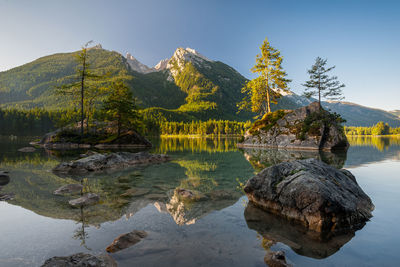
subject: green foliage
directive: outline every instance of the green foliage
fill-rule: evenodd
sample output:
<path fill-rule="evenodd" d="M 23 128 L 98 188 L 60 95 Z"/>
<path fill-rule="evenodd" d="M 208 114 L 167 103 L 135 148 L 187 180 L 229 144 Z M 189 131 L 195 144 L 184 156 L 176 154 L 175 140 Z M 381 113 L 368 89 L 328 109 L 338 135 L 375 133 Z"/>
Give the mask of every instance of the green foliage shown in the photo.
<path fill-rule="evenodd" d="M 172 80 L 168 71 L 163 71 L 144 74 L 133 71 L 129 66 L 125 58 L 117 52 L 96 48 L 87 48 L 88 64 L 92 73 L 100 76 L 107 74 L 108 79 L 87 81 L 87 85 L 97 90 L 104 89 L 100 95 L 94 95 L 95 103 L 86 102 L 85 105 L 93 106 L 93 110 L 89 116 L 90 120 L 95 120 L 94 115 L 99 107 L 99 103 L 104 100 L 111 82 L 122 81 L 131 89 L 133 94 L 138 99 L 137 103 L 140 107 L 158 109 L 156 112 L 168 113 L 170 117 L 185 117 L 187 121 L 196 120 L 220 119 L 239 120 L 249 120 L 253 115 L 249 112 L 236 115 L 236 104 L 242 97 L 241 88 L 245 83 L 246 79 L 232 68 L 221 62 L 205 62 L 205 65 L 194 65 L 188 61 L 182 70 L 180 69 L 175 77 L 176 81 Z M 79 52 L 58 54 L 41 58 L 25 65 L 0 73 L 0 106 L 21 109 L 30 109 L 36 107 L 46 108 L 47 110 L 68 109 L 73 112 L 64 118 L 77 119 L 75 113 L 79 111 L 79 107 L 71 104 L 71 100 L 54 94 L 57 85 L 76 83 L 76 70 L 78 66 L 75 58 Z"/>
<path fill-rule="evenodd" d="M 280 54 L 280 51 L 271 46 L 266 38 L 263 44 L 260 48 L 262 53 L 256 56 L 256 63 L 251 70 L 254 73 L 258 73 L 259 77 L 246 82 L 245 86 L 242 89 L 242 93 L 246 95 L 238 105 L 239 111 L 244 110 L 249 110 L 260 115 L 261 116 L 272 111 L 271 108 L 271 103 L 277 103 L 277 99 L 282 96 L 280 92 L 287 92 L 289 80 L 284 77 L 288 76 L 281 66 L 283 58 Z"/>
<path fill-rule="evenodd" d="M 319 110 L 321 111 L 311 113 L 307 115 L 303 122 L 297 123 L 295 131 L 296 137 L 301 140 L 306 140 L 306 135 L 315 136 L 321 136 L 321 130 L 323 126 L 328 128 L 334 125 L 338 125 L 345 122 L 345 121 L 339 114 L 335 113 L 331 113 L 324 110 Z M 338 129 L 342 129 L 340 126 Z"/>
<path fill-rule="evenodd" d="M 117 121 L 117 137 L 119 137 L 122 129 L 127 130 L 136 129 L 140 127 L 140 119 L 139 114 L 137 110 L 136 101 L 133 97 L 133 95 L 129 88 L 122 82 L 118 81 L 113 83 L 110 90 L 109 94 L 107 98 L 103 104 L 102 111 L 104 112 L 106 121 Z"/>
<path fill-rule="evenodd" d="M 310 76 L 310 80 L 307 81 L 302 85 L 305 86 L 304 97 L 310 98 L 313 96 L 318 95 L 318 100 L 321 105 L 321 97 L 332 100 L 338 100 L 343 99 L 342 92 L 341 88 L 345 87 L 345 85 L 340 83 L 335 75 L 331 77 L 327 74 L 336 67 L 325 67 L 327 63 L 327 59 L 323 59 L 317 56 L 315 63 L 308 72 Z"/>
<path fill-rule="evenodd" d="M 249 133 L 253 135 L 257 133 L 260 129 L 266 132 L 276 125 L 277 121 L 284 117 L 286 113 L 284 110 L 277 110 L 277 111 L 265 114 L 262 118 L 263 119 L 254 122 L 250 130 L 249 129 Z"/>
<path fill-rule="evenodd" d="M 210 120 L 206 121 L 192 121 L 191 123 L 177 122 L 163 122 L 160 126 L 160 134 L 163 135 L 220 135 L 243 135 L 252 123 L 248 122 L 244 122 L 215 120 Z"/>
<path fill-rule="evenodd" d="M 52 111 L 48 111 L 39 108 L 35 108 L 28 111 L 19 110 L 13 109 L 0 109 L 0 135 L 16 135 L 25 136 L 40 135 L 47 132 L 53 130 L 56 122 L 61 116 L 61 115 L 65 113 L 61 110 L 57 112 Z"/>
<path fill-rule="evenodd" d="M 346 135 L 400 135 L 400 127 L 394 128 L 390 127 L 388 123 L 380 122 L 377 123 L 377 124 L 371 127 L 352 127 L 352 126 L 344 128 Z"/>

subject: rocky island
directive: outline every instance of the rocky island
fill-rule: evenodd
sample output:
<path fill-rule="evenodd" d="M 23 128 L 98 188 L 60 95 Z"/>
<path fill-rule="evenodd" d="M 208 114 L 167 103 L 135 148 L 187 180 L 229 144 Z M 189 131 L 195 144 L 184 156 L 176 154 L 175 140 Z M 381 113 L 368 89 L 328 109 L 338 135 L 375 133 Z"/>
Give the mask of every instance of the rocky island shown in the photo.
<path fill-rule="evenodd" d="M 243 141 L 237 144 L 238 147 L 267 147 L 291 149 L 320 150 L 328 151 L 335 150 L 347 150 L 349 144 L 345 135 L 343 128 L 340 124 L 343 120 L 337 114 L 329 112 L 321 108 L 318 102 L 313 102 L 310 105 L 293 110 L 280 110 L 267 114 L 260 120 L 255 122 L 250 130 L 247 131 Z"/>
<path fill-rule="evenodd" d="M 39 142 L 31 142 L 32 145 L 38 145 L 47 149 L 66 149 L 89 148 L 93 147 L 98 149 L 117 148 L 141 148 L 152 147 L 152 143 L 134 130 L 124 132 L 120 135 L 115 134 L 114 129 L 108 124 L 106 128 L 103 124 L 100 130 L 98 129 L 94 132 L 87 133 L 83 136 L 80 135 L 78 125 L 75 127 L 68 127 L 45 134 Z"/>

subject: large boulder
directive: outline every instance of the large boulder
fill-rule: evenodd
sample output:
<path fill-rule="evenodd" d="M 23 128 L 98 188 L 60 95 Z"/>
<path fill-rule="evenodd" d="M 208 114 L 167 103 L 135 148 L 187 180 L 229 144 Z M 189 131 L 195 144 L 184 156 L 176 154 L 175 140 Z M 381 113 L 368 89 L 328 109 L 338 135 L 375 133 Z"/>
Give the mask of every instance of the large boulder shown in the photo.
<path fill-rule="evenodd" d="M 90 254 L 78 253 L 73 255 L 65 257 L 53 257 L 45 261 L 42 267 L 116 267 L 117 265 L 115 261 L 108 255 L 104 254 L 96 256 Z"/>
<path fill-rule="evenodd" d="M 335 168 L 315 159 L 307 159 L 281 163 L 265 169 L 255 176 L 247 181 L 244 190 L 250 201 L 259 207 L 267 211 L 301 223 L 308 228 L 316 232 L 331 231 L 335 232 L 347 229 L 356 229 L 362 226 L 366 221 L 372 217 L 371 213 L 374 208 L 370 198 L 364 193 L 357 183 L 355 177 L 347 170 Z"/>
<path fill-rule="evenodd" d="M 317 101 L 307 106 L 294 110 L 280 110 L 267 114 L 260 120 L 255 122 L 250 130 L 246 132 L 243 142 L 238 143 L 238 147 L 269 147 L 293 149 L 326 150 L 324 151 L 337 150 L 345 150 L 350 146 L 344 133 L 343 126 L 341 126 L 342 119 L 335 114 L 331 114 L 320 107 Z"/>
<path fill-rule="evenodd" d="M 119 169 L 143 164 L 158 163 L 165 162 L 170 158 L 166 155 L 162 154 L 151 154 L 147 152 L 132 153 L 128 152 L 116 152 L 118 153 L 102 154 L 98 153 L 87 157 L 72 161 L 68 162 L 63 162 L 56 166 L 53 170 L 55 173 L 68 174 L 86 174 L 92 172 L 96 172 L 108 170 L 113 169 Z"/>

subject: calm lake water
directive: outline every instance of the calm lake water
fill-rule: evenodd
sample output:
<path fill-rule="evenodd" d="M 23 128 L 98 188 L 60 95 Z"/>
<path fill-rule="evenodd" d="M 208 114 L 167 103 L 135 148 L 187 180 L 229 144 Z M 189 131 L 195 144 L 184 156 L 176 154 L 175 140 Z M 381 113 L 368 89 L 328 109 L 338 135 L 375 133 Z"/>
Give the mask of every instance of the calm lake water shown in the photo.
<path fill-rule="evenodd" d="M 76 177 L 57 177 L 50 170 L 61 161 L 73 158 L 77 154 L 38 150 L 33 153 L 16 152 L 20 148 L 26 146 L 32 138 L 18 138 L 14 140 L 4 136 L 0 141 L 0 169 L 10 171 L 11 182 L 3 187 L 1 193 L 15 193 L 15 199 L 0 203 L 0 266 L 40 266 L 47 259 L 54 256 L 65 256 L 80 252 L 96 254 L 104 252 L 106 247 L 119 235 L 135 230 L 146 230 L 149 236 L 136 245 L 112 255 L 120 266 L 192 266 L 266 266 L 263 259 L 267 250 L 284 250 L 289 263 L 299 266 L 400 266 L 400 207 L 400 138 L 350 138 L 351 147 L 347 154 L 337 154 L 259 149 L 240 150 L 235 147 L 235 139 L 170 138 L 155 140 L 152 152 L 170 154 L 172 161 L 163 164 L 134 168 L 109 174 L 82 177 L 86 190 L 101 195 L 101 204 L 82 210 L 70 208 L 67 202 L 72 198 L 55 196 L 51 193 L 63 184 L 76 183 L 81 179 Z M 374 216 L 361 230 L 329 240 L 318 241 L 310 239 L 296 227 L 247 205 L 247 199 L 240 190 L 240 184 L 265 167 L 284 161 L 309 157 L 319 158 L 335 166 L 347 168 L 355 175 L 360 186 L 371 198 L 375 206 Z M 173 196 L 174 189 L 179 187 L 199 191 L 207 196 L 207 200 L 193 203 L 181 203 Z M 135 196 L 128 196 L 131 191 L 140 192 Z"/>

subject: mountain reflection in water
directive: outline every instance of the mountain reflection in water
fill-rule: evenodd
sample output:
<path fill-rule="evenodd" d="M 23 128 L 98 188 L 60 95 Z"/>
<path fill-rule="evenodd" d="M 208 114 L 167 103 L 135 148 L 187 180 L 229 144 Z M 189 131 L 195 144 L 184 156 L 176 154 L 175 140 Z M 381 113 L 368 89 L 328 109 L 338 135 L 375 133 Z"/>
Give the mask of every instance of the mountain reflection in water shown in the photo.
<path fill-rule="evenodd" d="M 40 149 L 32 153 L 22 153 L 17 151 L 31 140 L 0 138 L 0 169 L 10 171 L 11 181 L 2 187 L 2 193 L 14 193 L 14 199 L 7 201 L 11 208 L 15 205 L 50 219 L 61 225 L 68 219 L 77 223 L 59 242 L 69 244 L 54 250 L 30 252 L 40 255 L 33 264 L 26 258 L 27 266 L 38 265 L 51 256 L 65 256 L 77 251 L 100 252 L 118 235 L 137 229 L 149 231 L 149 237 L 138 244 L 114 256 L 121 266 L 129 266 L 130 261 L 151 265 L 162 258 L 167 266 L 187 264 L 200 265 L 206 262 L 211 266 L 231 265 L 236 266 L 263 264 L 263 249 L 275 249 L 285 244 L 297 255 L 318 259 L 331 259 L 335 253 L 355 236 L 354 232 L 339 236 L 316 236 L 302 228 L 250 206 L 242 203 L 245 199 L 239 185 L 264 168 L 285 161 L 313 157 L 337 167 L 354 168 L 388 160 L 400 161 L 400 142 L 395 138 L 349 138 L 351 146 L 347 154 L 322 152 L 267 149 L 236 149 L 236 138 L 164 138 L 152 140 L 154 146 L 150 152 L 170 154 L 172 161 L 162 164 L 136 167 L 115 172 L 75 177 L 58 177 L 50 171 L 61 161 L 77 158 L 84 151 L 47 151 Z M 100 204 L 82 209 L 71 208 L 67 203 L 74 196 L 54 196 L 53 191 L 64 184 L 85 183 L 85 191 L 98 194 L 101 199 Z M 179 187 L 204 195 L 199 201 L 186 201 L 175 195 Z M 0 255 L 0 266 L 4 261 L 9 266 L 19 266 L 20 262 L 13 264 L 7 258 L 22 255 L 18 248 L 11 248 Z M 193 262 L 184 261 L 179 255 L 181 264 L 176 263 L 178 250 L 182 251 L 186 259 L 204 257 Z M 303 260 L 289 253 L 288 258 L 296 263 Z M 27 250 L 34 247 L 30 240 L 26 240 L 26 247 L 20 249 Z M 3 242 L 18 240 L 19 235 L 8 239 L 4 235 Z M 263 241 L 256 240 L 253 233 L 258 233 Z"/>

